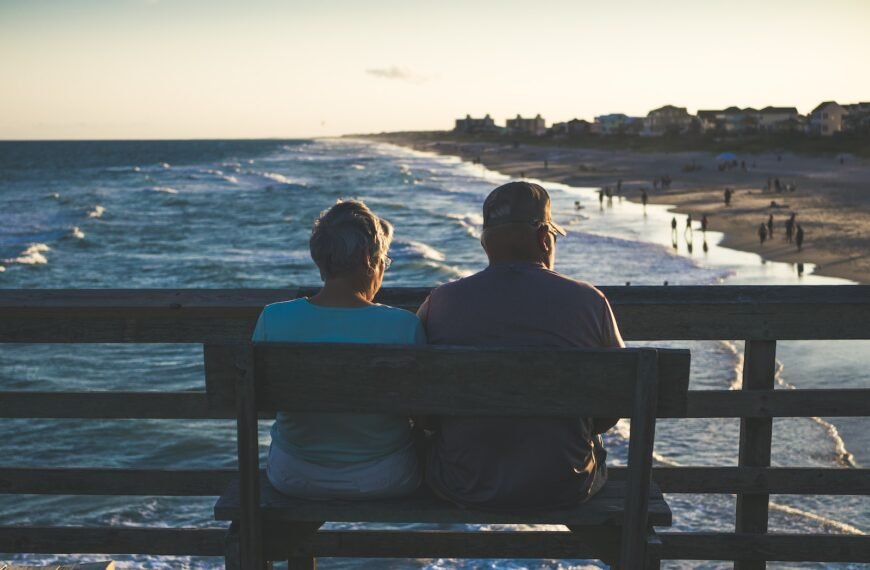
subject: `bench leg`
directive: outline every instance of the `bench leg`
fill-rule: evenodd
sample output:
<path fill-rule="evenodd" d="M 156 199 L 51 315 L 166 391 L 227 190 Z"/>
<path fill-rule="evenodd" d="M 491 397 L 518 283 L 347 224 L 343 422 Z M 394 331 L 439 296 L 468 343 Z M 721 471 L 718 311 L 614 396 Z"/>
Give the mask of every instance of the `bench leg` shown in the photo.
<path fill-rule="evenodd" d="M 239 526 L 238 521 L 233 521 L 229 529 L 225 539 L 225 566 L 226 570 L 242 570 L 241 554 L 239 530 Z M 271 562 L 265 562 L 264 565 L 265 570 L 272 570 L 273 566 Z"/>
<path fill-rule="evenodd" d="M 656 535 L 655 530 L 651 528 L 647 537 L 646 554 L 646 568 L 649 570 L 660 570 L 661 566 L 661 559 L 663 546 L 660 538 Z"/>

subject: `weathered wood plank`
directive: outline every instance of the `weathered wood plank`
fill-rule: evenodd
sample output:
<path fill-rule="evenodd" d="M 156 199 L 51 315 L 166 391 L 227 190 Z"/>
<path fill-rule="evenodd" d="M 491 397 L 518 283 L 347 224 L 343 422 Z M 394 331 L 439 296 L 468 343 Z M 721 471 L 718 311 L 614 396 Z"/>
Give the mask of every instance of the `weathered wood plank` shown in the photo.
<path fill-rule="evenodd" d="M 0 471 L 0 493 L 33 494 L 108 495 L 194 496 L 219 496 L 223 490 L 239 473 L 234 469 L 95 469 L 73 468 L 16 468 L 2 467 Z"/>
<path fill-rule="evenodd" d="M 646 514 L 648 502 L 653 450 L 655 437 L 656 413 L 659 392 L 658 359 L 657 351 L 647 349 L 641 351 L 638 356 L 637 377 L 633 400 L 628 457 L 628 472 L 625 505 L 626 514 L 623 524 L 619 563 L 621 568 L 642 568 L 647 557 L 646 544 L 649 527 Z"/>
<path fill-rule="evenodd" d="M 257 408 L 257 396 L 255 388 L 254 352 L 252 344 L 237 345 L 234 367 L 236 375 L 237 412 L 237 434 L 239 477 L 240 503 L 239 529 L 240 557 L 242 568 L 246 570 L 265 570 L 262 545 L 262 519 L 260 513 L 260 477 Z"/>
<path fill-rule="evenodd" d="M 686 417 L 695 418 L 731 418 L 735 417 L 754 418 L 789 417 L 870 417 L 870 389 L 801 389 L 799 390 L 760 390 L 756 391 L 718 390 L 689 391 Z"/>
<path fill-rule="evenodd" d="M 308 544 L 294 547 L 283 545 L 278 532 L 267 537 L 267 555 L 276 558 L 293 554 L 321 557 L 383 557 L 385 551 L 396 557 L 413 558 L 508 558 L 512 559 L 535 558 L 588 558 L 600 553 L 598 546 L 605 545 L 614 548 L 613 534 L 600 530 L 589 532 L 585 544 L 568 532 L 552 531 L 520 533 L 511 532 L 391 531 L 320 531 L 313 536 Z M 870 562 L 870 536 L 857 536 L 806 534 L 781 534 L 747 535 L 725 533 L 659 532 L 658 536 L 662 542 L 664 560 L 750 560 L 761 555 L 773 561 Z"/>
<path fill-rule="evenodd" d="M 66 468 L 5 468 L 0 469 L 0 493 L 40 494 L 191 496 L 219 496 L 238 474 L 236 469 L 106 469 Z M 870 469 L 710 467 L 653 467 L 653 479 L 663 493 L 691 493 L 728 494 L 739 493 L 846 495 L 870 495 Z M 611 481 L 625 481 L 625 467 L 608 467 L 608 476 Z"/>
<path fill-rule="evenodd" d="M 23 566 L 19 564 L 4 564 L 0 566 L 0 570 L 115 570 L 115 563 L 110 560 L 109 562 L 86 562 L 83 564 L 51 564 L 47 566 Z"/>
<path fill-rule="evenodd" d="M 761 559 L 772 561 L 843 562 L 870 562 L 870 535 L 790 534 L 747 534 L 684 532 L 661 532 L 657 534 L 663 542 L 663 559 L 704 560 L 730 560 L 751 561 Z"/>
<path fill-rule="evenodd" d="M 206 393 L 197 391 L 181 392 L 36 392 L 13 391 L 0 393 L 0 418 L 83 418 L 106 419 L 232 419 L 236 416 L 233 410 L 222 408 L 210 408 Z M 686 413 L 661 414 L 661 417 L 718 418 L 748 417 L 753 418 L 788 417 L 870 417 L 870 389 L 807 389 L 805 390 L 741 391 L 719 390 L 688 391 Z M 274 412 L 259 412 L 260 420 L 274 417 Z"/>
<path fill-rule="evenodd" d="M 665 493 L 697 493 L 724 494 L 741 493 L 842 495 L 870 495 L 870 469 L 749 467 L 653 467 L 653 479 Z M 622 479 L 622 468 L 608 468 L 609 478 Z"/>
<path fill-rule="evenodd" d="M 772 437 L 772 419 L 764 418 L 742 418 L 740 422 L 740 432 L 738 465 L 742 467 L 765 467 L 770 466 Z M 742 391 L 772 390 L 775 383 L 776 359 L 776 341 L 766 341 L 755 340 L 746 342 Z M 751 533 L 762 534 L 768 531 L 768 517 L 769 495 L 765 493 L 753 494 L 739 493 L 737 496 L 735 529 L 737 533 Z M 751 560 L 735 562 L 735 570 L 763 570 L 766 566 L 765 560 Z"/>
<path fill-rule="evenodd" d="M 132 392 L 110 391 L 78 392 L 40 392 L 15 391 L 0 393 L 0 418 L 73 418 L 118 419 L 144 418 L 151 419 L 229 419 L 235 417 L 232 412 L 209 409 L 206 393 L 198 391 L 172 392 Z"/>
<path fill-rule="evenodd" d="M 451 504 L 435 497 L 424 487 L 410 497 L 373 501 L 309 501 L 286 496 L 275 490 L 261 474 L 261 513 L 265 521 L 304 522 L 401 522 L 479 524 L 510 524 L 520 522 L 528 524 L 569 524 L 582 526 L 622 522 L 624 510 L 625 482 L 611 481 L 596 495 L 581 506 L 555 510 L 519 514 L 488 512 L 457 508 Z M 215 519 L 220 520 L 238 520 L 240 513 L 239 482 L 232 482 L 215 505 Z M 658 488 L 652 484 L 650 493 L 649 516 L 652 525 L 665 526 L 671 525 L 671 513 Z"/>
<path fill-rule="evenodd" d="M 256 346 L 257 384 L 263 408 L 313 411 L 472 415 L 514 415 L 589 416 L 615 417 L 631 415 L 639 349 L 610 350 L 443 347 L 399 347 L 358 345 L 265 344 Z M 672 410 L 658 408 L 662 415 L 683 413 L 690 358 L 688 351 L 670 351 L 671 377 L 661 379 L 668 396 L 662 406 L 672 405 Z M 530 379 L 534 379 L 534 390 L 530 392 Z M 356 379 L 352 384 L 345 380 L 350 377 Z"/>
<path fill-rule="evenodd" d="M 440 558 L 573 559 L 611 557 L 618 546 L 618 528 L 594 528 L 578 534 L 566 531 L 494 532 L 418 531 L 413 532 L 391 531 L 319 531 L 308 542 L 294 543 L 284 540 L 279 529 L 266 529 L 266 554 L 268 558 L 279 559 L 297 556 L 327 557 L 336 556 L 359 558 L 384 557 L 384 552 L 390 552 L 389 557 L 402 558 Z"/>
<path fill-rule="evenodd" d="M 8 553 L 59 554 L 133 554 L 166 555 L 223 556 L 223 546 L 226 529 L 106 527 L 2 526 L 0 530 L 0 552 Z"/>
<path fill-rule="evenodd" d="M 315 288 L 289 289 L 185 290 L 0 290 L 0 342 L 235 342 L 248 339 L 258 314 L 265 304 L 312 294 Z M 870 337 L 870 286 L 721 286 L 682 286 L 678 287 L 601 287 L 610 300 L 626 340 L 729 339 L 865 339 Z M 379 293 L 377 301 L 415 311 L 428 292 L 428 288 L 386 288 Z"/>

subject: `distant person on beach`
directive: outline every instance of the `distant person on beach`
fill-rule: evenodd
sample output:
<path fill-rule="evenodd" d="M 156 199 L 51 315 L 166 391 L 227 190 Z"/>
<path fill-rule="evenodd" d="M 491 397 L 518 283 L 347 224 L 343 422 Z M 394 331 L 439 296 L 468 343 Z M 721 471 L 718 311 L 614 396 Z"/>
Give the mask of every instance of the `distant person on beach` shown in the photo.
<path fill-rule="evenodd" d="M 371 343 L 391 344 L 425 344 L 425 336 L 420 321 L 413 313 L 373 302 L 390 262 L 387 252 L 393 237 L 393 229 L 389 222 L 378 217 L 361 201 L 343 201 L 322 213 L 316 221 L 309 242 L 310 253 L 325 283 L 313 297 L 270 304 L 261 312 L 252 338 L 254 342 Z M 381 414 L 316 414 L 279 412 L 271 430 L 272 443 L 267 460 L 267 478 L 276 489 L 291 496 L 316 499 L 362 499 L 400 496 L 413 492 L 420 484 L 421 476 L 408 418 Z M 342 379 L 347 382 L 355 381 L 352 375 Z"/>
<path fill-rule="evenodd" d="M 804 231 L 801 225 L 797 223 L 796 230 L 795 243 L 796 243 L 798 251 L 801 251 L 804 239 Z"/>
<path fill-rule="evenodd" d="M 701 220 L 701 229 L 703 233 L 706 233 L 708 225 L 708 219 L 706 214 L 703 214 Z"/>
<path fill-rule="evenodd" d="M 597 192 L 600 205 L 603 207 L 604 195 L 604 189 L 600 188 Z"/>
<path fill-rule="evenodd" d="M 761 246 L 763 246 L 767 238 L 767 229 L 764 223 L 761 223 L 758 229 L 758 235 L 760 242 Z"/>
<path fill-rule="evenodd" d="M 773 215 L 769 213 L 769 217 L 767 223 L 768 236 L 771 240 L 773 237 L 773 232 L 774 222 Z"/>
<path fill-rule="evenodd" d="M 641 198 L 643 207 L 644 206 L 646 206 L 648 202 L 648 195 L 646 189 L 647 188 L 643 188 L 641 192 Z"/>
<path fill-rule="evenodd" d="M 733 192 L 730 187 L 726 187 L 725 191 L 724 192 L 724 202 L 726 207 L 730 205 Z"/>
<path fill-rule="evenodd" d="M 792 243 L 793 239 L 796 221 L 796 214 L 792 213 L 789 219 L 785 222 L 786 232 L 786 239 L 787 243 Z"/>
<path fill-rule="evenodd" d="M 553 270 L 557 237 L 567 235 L 564 229 L 551 219 L 549 195 L 540 185 L 513 181 L 491 191 L 483 206 L 483 232 L 480 240 L 490 262 L 487 268 L 473 275 L 436 288 L 417 311 L 431 344 L 477 346 L 620 347 L 624 346 L 607 298 L 594 286 L 561 275 Z M 584 501 L 600 489 L 606 481 L 605 451 L 599 435 L 615 425 L 617 418 L 559 418 L 442 417 L 433 439 L 426 469 L 426 481 L 437 495 L 469 508 L 490 509 L 540 510 L 570 506 Z"/>

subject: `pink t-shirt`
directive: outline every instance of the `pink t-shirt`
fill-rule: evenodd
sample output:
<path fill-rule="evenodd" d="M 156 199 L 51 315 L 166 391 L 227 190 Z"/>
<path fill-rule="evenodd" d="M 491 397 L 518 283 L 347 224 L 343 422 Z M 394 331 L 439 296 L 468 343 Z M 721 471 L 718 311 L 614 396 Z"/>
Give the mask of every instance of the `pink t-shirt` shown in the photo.
<path fill-rule="evenodd" d="M 438 494 L 466 506 L 495 509 L 543 509 L 575 504 L 586 499 L 604 476 L 604 451 L 596 441 L 595 433 L 615 423 L 613 419 L 594 421 L 590 418 L 479 418 L 445 417 L 440 420 L 427 465 L 427 481 Z M 589 284 L 568 278 L 534 263 L 496 264 L 472 276 L 442 286 L 434 290 L 418 310 L 430 344 L 493 346 L 522 346 L 599 348 L 624 346 L 609 304 L 601 292 Z"/>

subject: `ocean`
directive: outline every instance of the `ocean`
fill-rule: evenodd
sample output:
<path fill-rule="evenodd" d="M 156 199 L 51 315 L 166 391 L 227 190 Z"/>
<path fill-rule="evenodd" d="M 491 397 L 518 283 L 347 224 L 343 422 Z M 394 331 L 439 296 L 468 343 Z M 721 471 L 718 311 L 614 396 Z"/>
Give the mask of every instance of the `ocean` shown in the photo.
<path fill-rule="evenodd" d="M 480 243 L 482 201 L 488 192 L 508 178 L 478 165 L 380 143 L 339 139 L 313 140 L 68 142 L 0 142 L 0 288 L 272 288 L 319 284 L 319 275 L 308 254 L 307 241 L 316 214 L 343 198 L 359 198 L 395 225 L 395 240 L 389 254 L 394 259 L 383 286 L 434 286 L 472 273 L 487 265 Z M 792 264 L 764 262 L 756 255 L 718 247 L 719 234 L 693 231 L 691 252 L 684 232 L 685 216 L 678 216 L 678 247 L 671 245 L 671 213 L 663 206 L 642 206 L 615 198 L 599 206 L 596 189 L 544 183 L 552 196 L 554 217 L 570 231 L 557 245 L 556 270 L 598 285 L 738 285 L 802 285 L 848 283 L 811 275 L 811 264 L 800 276 Z M 235 465 L 234 427 L 230 422 L 126 420 L 90 422 L 71 420 L 7 420 L 0 425 L 0 447 L 9 467 L 225 468 Z M 201 349 L 184 345 L 4 345 L 0 347 L 0 386 L 5 390 L 162 390 L 203 389 Z M 22 496 L 0 495 L 3 524 L 214 527 L 211 498 Z M 773 465 L 848 468 L 870 464 L 870 437 L 865 418 L 800 418 L 774 420 Z M 867 388 L 870 341 L 790 341 L 777 343 L 779 388 Z M 659 465 L 732 466 L 737 462 L 739 420 L 663 420 L 657 429 L 656 459 Z M 769 528 L 781 532 L 866 533 L 870 528 L 870 501 L 865 497 L 773 496 Z M 693 349 L 692 390 L 740 387 L 741 341 L 655 343 Z M 734 496 L 670 495 L 676 530 L 733 531 Z M 552 568 L 551 561 L 469 560 L 323 560 L 321 568 Z M 213 558 L 115 557 L 121 568 L 209 568 L 221 561 Z M 622 422 L 605 437 L 612 465 L 625 464 L 627 424 Z M 730 568 L 730 564 L 671 561 L 665 568 Z M 842 564 L 770 564 L 771 568 L 849 568 Z M 54 558 L 7 555 L 4 559 L 51 562 Z M 562 561 L 560 568 L 596 567 L 583 561 Z M 268 444 L 267 424 L 260 426 L 263 451 Z"/>

